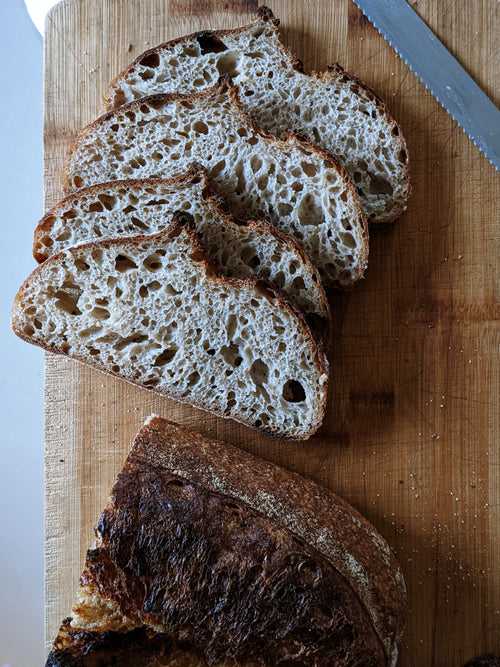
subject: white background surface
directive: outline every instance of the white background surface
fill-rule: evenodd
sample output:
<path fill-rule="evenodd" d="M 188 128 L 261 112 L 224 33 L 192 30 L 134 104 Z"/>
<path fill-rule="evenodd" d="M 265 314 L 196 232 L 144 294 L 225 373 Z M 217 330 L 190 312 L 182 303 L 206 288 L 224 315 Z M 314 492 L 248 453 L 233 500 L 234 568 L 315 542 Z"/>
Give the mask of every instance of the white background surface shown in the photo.
<path fill-rule="evenodd" d="M 0 282 L 1 308 L 0 345 L 1 390 L 0 413 L 1 470 L 0 495 L 0 667 L 42 667 L 45 659 L 43 644 L 43 422 L 42 407 L 43 353 L 14 337 L 9 326 L 11 302 L 17 289 L 34 265 L 30 251 L 33 227 L 42 212 L 42 39 L 30 20 L 22 0 L 0 0 L 0 156 L 0 191 L 2 200 Z"/>

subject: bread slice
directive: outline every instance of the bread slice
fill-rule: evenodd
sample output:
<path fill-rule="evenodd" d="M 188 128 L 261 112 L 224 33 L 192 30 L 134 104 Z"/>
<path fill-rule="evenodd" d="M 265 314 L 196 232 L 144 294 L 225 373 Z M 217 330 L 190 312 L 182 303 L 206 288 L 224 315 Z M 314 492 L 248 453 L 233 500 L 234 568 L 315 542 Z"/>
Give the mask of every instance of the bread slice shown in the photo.
<path fill-rule="evenodd" d="M 252 279 L 236 280 L 215 275 L 194 232 L 183 220 L 188 214 L 180 214 L 168 229 L 155 236 L 108 240 L 76 247 L 48 259 L 31 274 L 16 296 L 13 314 L 13 329 L 19 336 L 50 351 L 67 355 L 146 388 L 281 437 L 308 439 L 323 421 L 327 397 L 328 367 L 325 355 L 315 342 L 306 321 L 282 298 Z"/>
<path fill-rule="evenodd" d="M 344 170 L 337 166 L 332 156 L 291 134 L 284 140 L 278 140 L 259 131 L 240 109 L 236 89 L 223 82 L 197 95 L 160 95 L 142 99 L 102 116 L 82 131 L 70 156 L 67 166 L 67 190 L 74 190 L 114 179 L 174 176 L 186 170 L 195 160 L 209 171 L 209 177 L 236 215 L 243 218 L 267 216 L 276 227 L 297 239 L 319 270 L 326 284 L 350 285 L 363 276 L 367 261 L 368 243 L 366 226 L 357 194 Z"/>
<path fill-rule="evenodd" d="M 96 545 L 88 551 L 72 616 L 64 621 L 47 663 L 50 667 L 73 665 L 80 667 L 117 664 L 122 667 L 143 665 L 238 666 L 288 665 L 350 667 L 354 665 L 376 667 L 395 665 L 405 616 L 406 593 L 403 575 L 388 545 L 371 524 L 343 500 L 314 483 L 224 443 L 211 440 L 158 417 L 150 417 L 138 434 L 96 527 Z"/>
<path fill-rule="evenodd" d="M 142 54 L 112 82 L 106 101 L 108 108 L 114 108 L 143 96 L 171 91 L 192 93 L 214 84 L 222 73 L 228 73 L 240 88 L 242 102 L 256 124 L 267 131 L 284 138 L 289 130 L 297 132 L 332 153 L 348 171 L 356 185 L 369 220 L 376 222 L 389 222 L 394 220 L 406 209 L 410 188 L 407 147 L 400 128 L 380 99 L 360 81 L 336 65 L 321 73 L 305 74 L 301 63 L 280 42 L 278 28 L 279 22 L 268 8 L 261 7 L 257 21 L 246 27 L 230 30 L 200 32 L 165 43 Z"/>
<path fill-rule="evenodd" d="M 97 185 L 66 197 L 45 215 L 35 229 L 33 252 L 36 260 L 41 263 L 53 255 L 73 246 L 108 238 L 150 234 L 154 234 L 169 226 L 174 211 L 186 211 L 193 216 L 197 231 L 212 263 L 226 276 L 240 278 L 255 277 L 267 281 L 281 290 L 290 302 L 305 315 L 307 320 L 317 333 L 327 334 L 329 326 L 329 305 L 318 273 L 298 243 L 263 221 L 251 221 L 239 225 L 225 209 L 223 201 L 210 186 L 203 170 L 191 170 L 178 178 L 117 181 Z"/>

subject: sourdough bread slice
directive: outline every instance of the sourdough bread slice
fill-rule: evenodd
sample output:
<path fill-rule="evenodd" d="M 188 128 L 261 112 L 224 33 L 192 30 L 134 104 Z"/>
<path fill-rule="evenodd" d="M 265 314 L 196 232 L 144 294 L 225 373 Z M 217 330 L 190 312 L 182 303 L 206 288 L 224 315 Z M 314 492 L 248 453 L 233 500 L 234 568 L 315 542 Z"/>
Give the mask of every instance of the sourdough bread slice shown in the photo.
<path fill-rule="evenodd" d="M 305 320 L 281 297 L 252 279 L 238 280 L 217 276 L 209 264 L 193 229 L 183 221 L 188 214 L 180 214 L 168 229 L 155 236 L 108 240 L 76 247 L 48 259 L 34 271 L 21 288 L 14 303 L 13 326 L 15 333 L 29 342 L 89 364 L 148 389 L 282 437 L 308 439 L 320 425 L 325 411 L 328 380 L 328 365 L 325 355 L 315 342 Z"/>
<path fill-rule="evenodd" d="M 193 216 L 197 232 L 211 260 L 225 276 L 240 278 L 255 277 L 268 281 L 275 287 L 282 290 L 287 299 L 299 310 L 303 312 L 315 332 L 327 333 L 329 324 L 329 306 L 318 272 L 297 242 L 263 221 L 250 221 L 241 225 L 225 210 L 223 201 L 210 186 L 203 170 L 192 170 L 178 178 L 117 181 L 97 185 L 66 197 L 45 215 L 35 229 L 33 252 L 36 260 L 41 263 L 53 255 L 73 246 L 108 238 L 155 234 L 169 226 L 175 211 L 185 211 Z"/>
<path fill-rule="evenodd" d="M 204 437 L 158 417 L 150 417 L 138 434 L 96 527 L 96 545 L 89 550 L 71 617 L 64 621 L 46 665 L 50 667 L 90 667 L 115 664 L 126 667 L 151 665 L 249 667 L 282 665 L 312 667 L 321 665 L 387 667 L 395 665 L 406 611 L 406 590 L 401 570 L 386 542 L 366 519 L 339 497 L 310 481 L 254 457 L 240 449 Z"/>
<path fill-rule="evenodd" d="M 171 91 L 192 93 L 214 84 L 222 73 L 228 73 L 240 89 L 242 103 L 258 126 L 282 138 L 290 130 L 297 132 L 334 154 L 348 171 L 356 185 L 369 220 L 376 222 L 394 221 L 406 208 L 410 189 L 407 148 L 401 130 L 381 100 L 361 82 L 336 65 L 321 73 L 304 74 L 301 63 L 279 42 L 278 23 L 269 9 L 262 7 L 256 22 L 246 27 L 230 30 L 199 32 L 161 45 L 142 54 L 112 82 L 106 101 L 108 108 L 114 108 L 139 97 Z"/>
<path fill-rule="evenodd" d="M 102 116 L 81 132 L 67 163 L 67 190 L 74 190 L 114 179 L 174 176 L 186 170 L 195 160 L 209 171 L 209 177 L 236 215 L 243 218 L 266 216 L 279 229 L 297 239 L 319 270 L 326 284 L 350 285 L 363 276 L 367 261 L 368 243 L 366 225 L 357 194 L 347 175 L 330 154 L 291 134 L 283 141 L 260 132 L 240 109 L 236 89 L 225 82 L 216 86 L 196 95 L 159 95 L 141 99 Z"/>

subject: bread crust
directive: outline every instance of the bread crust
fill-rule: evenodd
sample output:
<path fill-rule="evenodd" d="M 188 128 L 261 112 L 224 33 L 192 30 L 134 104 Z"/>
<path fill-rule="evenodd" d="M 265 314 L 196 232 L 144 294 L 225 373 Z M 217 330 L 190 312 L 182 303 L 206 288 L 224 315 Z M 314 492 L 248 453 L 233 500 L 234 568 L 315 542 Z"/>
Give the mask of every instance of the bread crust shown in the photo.
<path fill-rule="evenodd" d="M 229 416 L 220 411 L 208 410 L 199 402 L 182 399 L 181 402 L 211 413 L 226 419 L 232 419 L 246 426 L 276 437 L 288 439 L 308 440 L 318 429 L 322 423 L 327 408 L 329 364 L 323 346 L 317 342 L 303 315 L 278 292 L 266 283 L 252 278 L 231 278 L 219 275 L 216 268 L 209 262 L 204 249 L 193 226 L 177 217 L 168 228 L 154 235 L 145 235 L 115 239 L 108 239 L 75 247 L 54 255 L 33 270 L 23 283 L 16 295 L 13 304 L 11 325 L 15 334 L 22 339 L 55 354 L 69 356 L 64 350 L 50 346 L 25 334 L 20 327 L 16 326 L 16 310 L 22 302 L 28 286 L 33 282 L 49 263 L 57 263 L 67 253 L 74 255 L 86 250 L 128 244 L 136 246 L 143 242 L 168 242 L 184 232 L 188 235 L 193 251 L 192 259 L 201 265 L 208 280 L 238 290 L 256 290 L 287 313 L 298 322 L 299 328 L 311 350 L 313 362 L 320 377 L 325 379 L 318 396 L 318 406 L 314 420 L 308 432 L 298 433 L 296 429 L 287 434 L 280 433 L 274 428 L 265 426 L 255 427 L 235 416 Z M 103 368 L 97 363 L 71 355 L 70 358 L 95 368 L 104 373 L 124 380 L 147 391 L 158 393 L 174 400 L 180 399 L 153 388 L 145 387 L 138 382 L 121 374 L 116 374 Z"/>
<path fill-rule="evenodd" d="M 397 130 L 395 142 L 398 148 L 398 153 L 404 151 L 406 158 L 405 162 L 401 164 L 402 180 L 406 185 L 406 200 L 404 204 L 400 204 L 395 200 L 393 210 L 386 214 L 381 214 L 375 219 L 370 219 L 370 222 L 376 224 L 380 223 L 393 222 L 406 210 L 406 203 L 412 192 L 411 176 L 409 166 L 408 150 L 401 127 L 389 111 L 386 104 L 372 89 L 353 74 L 344 69 L 340 64 L 336 63 L 328 66 L 326 70 L 318 72 L 313 70 L 307 75 L 320 81 L 332 79 L 336 79 L 345 83 L 354 83 L 365 97 L 376 104 L 378 110 L 388 126 L 392 127 L 393 133 Z M 189 41 L 208 34 L 218 38 L 237 35 L 263 23 L 271 25 L 275 33 L 279 33 L 280 20 L 274 16 L 272 10 L 264 5 L 257 9 L 257 18 L 252 23 L 232 29 L 198 31 L 162 43 L 144 52 L 138 56 L 110 82 L 108 92 L 104 97 L 105 109 L 109 111 L 117 109 L 128 104 L 115 99 L 116 93 L 119 93 L 118 82 L 130 73 L 148 56 L 169 48 L 185 41 Z M 306 75 L 302 61 L 296 57 L 294 53 L 278 39 L 278 47 L 296 71 Z"/>
<path fill-rule="evenodd" d="M 192 647 L 193 631 L 186 632 L 187 650 L 199 648 L 211 664 L 246 664 L 273 664 L 286 644 L 279 644 L 284 636 L 273 631 L 273 620 L 290 628 L 286 619 L 311 618 L 311 637 L 316 637 L 315 616 L 318 603 L 329 607 L 322 630 L 324 639 L 303 640 L 303 648 L 316 646 L 317 653 L 304 653 L 305 665 L 351 664 L 349 658 L 367 666 L 378 667 L 393 665 L 405 617 L 406 593 L 400 569 L 388 546 L 372 525 L 343 500 L 314 483 L 220 441 L 213 440 L 153 415 L 138 433 L 97 527 L 97 544 L 88 554 L 81 582 L 83 589 L 90 587 L 104 601 L 109 600 L 120 615 L 129 620 L 122 634 L 110 632 L 109 643 L 120 648 L 129 642 L 129 633 L 139 635 L 153 629 L 161 633 L 170 627 L 174 636 L 152 634 L 161 649 L 161 638 L 167 646 L 176 640 L 177 618 L 185 618 L 186 628 L 197 628 L 213 605 L 224 609 L 214 628 L 218 638 L 213 641 L 209 625 L 197 646 Z M 90 635 L 76 617 L 72 627 L 66 619 L 54 647 L 65 650 L 60 657 L 82 654 L 112 628 L 105 618 Z M 354 631 L 344 649 L 336 648 L 335 627 L 329 628 L 327 620 L 337 604 L 346 609 Z M 272 622 L 261 634 L 252 627 L 262 622 L 262 613 Z M 290 591 L 291 608 L 282 605 L 280 590 Z M 165 578 L 175 581 L 168 596 L 163 591 Z M 328 661 L 331 649 L 339 651 L 340 663 Z M 262 646 L 245 643 L 254 634 L 262 639 Z M 300 573 L 303 564 L 309 573 L 304 581 Z M 146 589 L 134 584 L 136 576 L 145 583 Z M 293 605 L 293 590 L 303 590 Z M 230 653 L 236 642 L 244 652 Z M 257 615 L 247 614 L 247 608 L 260 610 Z M 227 590 L 227 576 L 235 587 Z M 52 665 L 78 664 L 60 661 Z M 225 591 L 234 590 L 228 599 Z M 143 605 L 144 594 L 150 602 Z M 298 574 L 292 563 L 299 564 Z M 106 640 L 100 648 L 106 650 Z"/>
<path fill-rule="evenodd" d="M 207 439 L 199 434 L 186 431 L 175 423 L 153 415 L 136 437 L 132 450 L 134 457 L 141 457 L 151 465 L 161 465 L 183 477 L 216 492 L 238 499 L 264 515 L 284 526 L 317 550 L 348 580 L 366 608 L 386 652 L 388 665 L 392 664 L 403 629 L 406 605 L 406 589 L 402 572 L 389 546 L 370 523 L 344 500 L 309 480 L 264 461 L 228 444 Z M 151 441 L 161 441 L 166 438 L 171 442 L 168 449 L 148 446 Z M 353 556 L 346 558 L 346 552 Z"/>
<path fill-rule="evenodd" d="M 244 123 L 267 143 L 279 147 L 298 146 L 303 150 L 315 155 L 326 162 L 327 166 L 336 170 L 347 189 L 351 194 L 360 228 L 359 232 L 362 243 L 362 248 L 356 273 L 353 277 L 353 283 L 362 278 L 367 267 L 369 248 L 369 234 L 367 220 L 357 192 L 346 169 L 339 163 L 335 156 L 326 149 L 313 144 L 297 133 L 290 131 L 283 140 L 266 132 L 257 126 L 243 106 L 240 100 L 237 86 L 233 84 L 228 76 L 224 75 L 219 79 L 218 83 L 197 93 L 165 93 L 148 96 L 134 100 L 119 107 L 119 112 L 124 113 L 139 107 L 144 103 L 148 103 L 152 105 L 179 101 L 190 102 L 227 93 L 234 109 Z M 116 109 L 104 113 L 81 130 L 70 148 L 65 164 L 63 188 L 68 194 L 74 191 L 71 185 L 70 165 L 73 155 L 83 139 L 95 129 L 115 115 Z"/>

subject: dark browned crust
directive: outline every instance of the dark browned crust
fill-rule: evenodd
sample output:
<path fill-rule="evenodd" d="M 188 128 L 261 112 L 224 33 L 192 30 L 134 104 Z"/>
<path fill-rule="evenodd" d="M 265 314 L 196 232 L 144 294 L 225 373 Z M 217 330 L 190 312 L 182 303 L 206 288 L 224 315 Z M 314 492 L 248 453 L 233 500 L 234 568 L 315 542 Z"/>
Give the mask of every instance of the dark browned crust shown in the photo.
<path fill-rule="evenodd" d="M 313 361 L 319 374 L 328 377 L 329 365 L 323 346 L 317 342 L 303 314 L 299 311 L 274 289 L 261 281 L 251 278 L 238 279 L 221 276 L 207 258 L 205 251 L 193 226 L 177 220 L 171 226 L 155 235 L 127 237 L 116 239 L 108 239 L 82 245 L 54 255 L 33 270 L 17 292 L 13 303 L 11 324 L 14 333 L 23 340 L 53 353 L 68 356 L 64 350 L 47 345 L 23 333 L 21 329 L 16 327 L 16 309 L 20 306 L 27 288 L 49 264 L 58 262 L 68 253 L 75 255 L 86 250 L 128 244 L 136 246 L 144 242 L 155 243 L 162 242 L 167 243 L 182 233 L 187 234 L 193 249 L 191 259 L 201 265 L 209 281 L 238 290 L 247 289 L 258 292 L 297 321 L 306 343 L 310 348 Z M 328 382 L 326 382 L 318 398 L 319 403 L 315 420 L 308 431 L 298 434 L 294 431 L 288 434 L 283 434 L 270 427 L 253 425 L 234 416 L 210 410 L 210 412 L 224 418 L 232 419 L 249 427 L 273 436 L 289 439 L 308 440 L 321 426 L 326 411 L 328 395 Z M 93 367 L 102 372 L 125 380 L 148 391 L 152 391 L 203 410 L 208 411 L 204 405 L 195 401 L 187 401 L 172 394 L 165 393 L 153 388 L 147 388 L 133 379 L 121 374 L 116 374 L 103 368 L 96 362 L 71 355 L 70 358 Z"/>
<path fill-rule="evenodd" d="M 68 154 L 64 171 L 64 188 L 67 193 L 74 191 L 70 184 L 69 167 L 73 155 L 82 139 L 96 128 L 111 118 L 117 113 L 126 113 L 127 110 L 136 108 L 145 103 L 154 104 L 163 104 L 180 101 L 190 102 L 196 100 L 227 94 L 235 111 L 243 122 L 247 124 L 249 129 L 268 143 L 278 147 L 299 146 L 304 150 L 317 156 L 322 160 L 326 162 L 326 166 L 337 171 L 346 188 L 351 194 L 360 227 L 360 235 L 363 242 L 363 251 L 360 257 L 358 271 L 352 282 L 355 282 L 363 277 L 367 266 L 369 247 L 369 235 L 367 221 L 357 192 L 346 170 L 327 149 L 317 146 L 298 134 L 290 131 L 283 140 L 260 129 L 253 121 L 241 103 L 237 87 L 230 80 L 227 75 L 221 77 L 218 83 L 197 93 L 191 94 L 169 93 L 157 94 L 137 99 L 121 106 L 116 110 L 108 111 L 100 116 L 80 131 Z"/>
<path fill-rule="evenodd" d="M 104 191 L 114 187 L 128 187 L 132 189 L 142 187 L 162 185 L 169 187 L 203 181 L 203 193 L 206 199 L 217 211 L 223 219 L 273 236 L 285 244 L 292 247 L 316 285 L 320 296 L 322 310 L 325 314 L 324 322 L 317 323 L 315 327 L 310 325 L 318 341 L 324 343 L 328 349 L 331 332 L 331 315 L 329 303 L 318 271 L 301 246 L 293 237 L 278 229 L 266 219 L 256 220 L 240 220 L 231 215 L 222 196 L 215 189 L 208 179 L 206 169 L 196 164 L 183 174 L 167 179 L 157 178 L 116 180 L 94 185 L 67 195 L 43 216 L 34 230 L 33 247 L 33 257 L 39 263 L 43 263 L 47 258 L 45 254 L 40 251 L 41 245 L 40 240 L 52 226 L 52 218 L 58 215 L 61 209 L 69 207 L 83 196 Z M 270 282 L 271 287 L 282 294 L 283 299 L 288 299 L 284 292 Z M 313 319 L 310 314 L 305 313 L 307 319 Z"/>
<path fill-rule="evenodd" d="M 63 621 L 53 648 L 48 656 L 45 667 L 107 667 L 111 665 L 118 665 L 122 667 L 148 667 L 154 658 L 168 655 L 173 648 L 173 644 L 169 638 L 163 635 L 149 631 L 145 628 L 140 628 L 126 633 L 110 632 L 101 632 L 75 631 L 70 627 L 71 617 Z"/>
<path fill-rule="evenodd" d="M 147 56 L 185 41 L 195 39 L 202 34 L 208 33 L 216 38 L 222 38 L 228 35 L 236 35 L 261 22 L 271 23 L 277 33 L 280 22 L 268 7 L 262 5 L 257 12 L 257 19 L 253 23 L 233 29 L 195 32 L 163 43 L 144 52 L 135 58 L 133 62 L 115 77 L 109 85 L 109 93 L 104 97 L 105 107 L 109 111 L 127 105 L 122 102 L 114 103 L 115 86 L 119 80 L 125 77 Z M 404 150 L 407 157 L 406 162 L 402 165 L 403 179 L 408 185 L 407 200 L 411 194 L 412 190 L 407 146 L 401 127 L 394 118 L 387 108 L 386 104 L 372 89 L 357 77 L 346 70 L 339 64 L 335 63 L 322 72 L 311 71 L 308 75 L 319 80 L 327 80 L 331 78 L 338 78 L 356 85 L 361 93 L 368 99 L 376 104 L 377 108 L 387 123 L 392 129 L 397 128 L 398 138 L 396 142 L 400 151 Z M 289 48 L 279 41 L 279 46 L 282 52 L 296 71 L 306 74 L 302 63 Z M 406 210 L 406 206 L 395 207 L 396 214 L 369 220 L 374 224 L 394 221 Z"/>
<path fill-rule="evenodd" d="M 97 523 L 97 547 L 89 551 L 81 583 L 118 608 L 130 622 L 130 628 L 155 628 L 162 638 L 178 641 L 180 629 L 187 648 L 203 655 L 209 665 L 226 658 L 236 665 L 254 664 L 312 666 L 389 667 L 403 622 L 405 602 L 404 584 L 396 580 L 397 562 L 378 553 L 388 548 L 371 525 L 344 501 L 313 483 L 223 443 L 207 439 L 160 418 L 151 418 L 138 434 L 113 490 L 110 501 Z M 64 622 L 55 645 L 74 655 L 92 654 L 92 641 L 102 639 L 106 626 L 89 634 Z M 350 561 L 367 564 L 368 587 L 379 592 L 368 600 L 360 594 L 360 574 Z M 379 618 L 369 609 L 374 600 L 393 638 L 386 654 Z M 90 661 L 54 664 L 90 667 Z M 120 644 L 119 634 L 111 633 L 110 639 Z M 122 634 L 124 644 L 128 641 L 126 632 Z"/>

